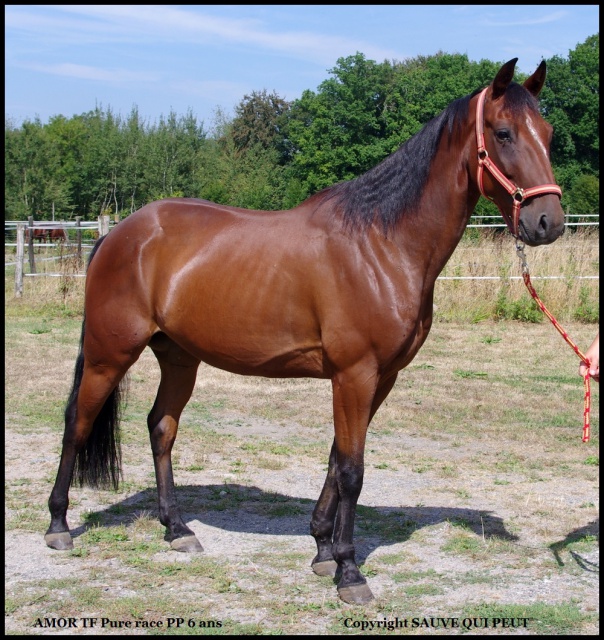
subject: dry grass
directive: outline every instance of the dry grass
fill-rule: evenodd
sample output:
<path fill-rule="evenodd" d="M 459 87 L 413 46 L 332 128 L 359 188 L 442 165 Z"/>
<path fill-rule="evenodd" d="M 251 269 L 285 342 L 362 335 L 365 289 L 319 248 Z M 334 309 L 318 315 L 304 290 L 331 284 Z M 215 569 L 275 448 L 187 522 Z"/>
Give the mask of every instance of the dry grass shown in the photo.
<path fill-rule="evenodd" d="M 541 318 L 539 312 L 531 314 L 534 305 L 521 279 L 509 280 L 521 276 L 520 262 L 516 253 L 513 240 L 508 234 L 493 236 L 482 234 L 473 240 L 467 235 L 457 248 L 441 274 L 446 277 L 475 277 L 496 276 L 502 280 L 438 280 L 435 287 L 436 320 L 471 322 L 498 318 L 513 319 L 514 307 L 519 314 L 526 313 L 529 320 L 538 322 Z M 572 233 L 568 232 L 553 244 L 534 248 L 526 247 L 525 252 L 535 288 L 548 309 L 560 320 L 573 320 L 597 322 L 599 318 L 599 279 L 578 279 L 583 276 L 599 276 L 599 231 L 586 229 Z M 553 276 L 558 279 L 541 280 L 540 278 Z"/>

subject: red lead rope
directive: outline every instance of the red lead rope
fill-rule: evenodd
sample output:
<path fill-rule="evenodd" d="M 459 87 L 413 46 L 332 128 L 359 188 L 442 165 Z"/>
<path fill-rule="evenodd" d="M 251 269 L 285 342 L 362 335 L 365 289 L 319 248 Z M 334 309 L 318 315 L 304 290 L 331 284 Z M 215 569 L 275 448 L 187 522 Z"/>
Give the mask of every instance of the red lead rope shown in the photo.
<path fill-rule="evenodd" d="M 584 377 L 584 421 L 582 442 L 588 442 L 590 438 L 590 379 L 589 368 L 590 362 L 571 339 L 552 314 L 547 309 L 539 297 L 531 282 L 528 266 L 524 252 L 524 244 L 517 240 L 516 245 L 516 249 L 522 264 L 522 273 L 524 282 L 528 290 L 543 313 L 547 316 L 554 326 L 579 357 L 587 366 L 587 371 Z"/>

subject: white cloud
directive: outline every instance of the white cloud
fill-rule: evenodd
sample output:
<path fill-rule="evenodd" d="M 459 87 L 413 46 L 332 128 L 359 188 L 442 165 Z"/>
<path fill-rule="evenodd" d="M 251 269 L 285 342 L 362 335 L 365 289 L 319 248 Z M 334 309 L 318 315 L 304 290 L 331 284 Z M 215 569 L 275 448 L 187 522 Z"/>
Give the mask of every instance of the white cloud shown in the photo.
<path fill-rule="evenodd" d="M 527 17 L 516 19 L 512 21 L 501 21 L 501 20 L 488 17 L 484 19 L 484 24 L 487 26 L 504 27 L 512 27 L 531 26 L 559 21 L 567 17 L 568 12 L 564 11 L 559 11 L 534 18 Z"/>
<path fill-rule="evenodd" d="M 32 13 L 25 7 L 6 7 L 6 25 L 41 41 L 57 43 L 62 46 L 88 41 L 101 42 L 157 42 L 158 47 L 170 42 L 187 42 L 197 44 L 201 48 L 206 44 L 230 44 L 235 46 L 256 48 L 324 64 L 333 64 L 337 57 L 353 54 L 359 50 L 372 59 L 403 58 L 400 52 L 356 40 L 330 35 L 328 29 L 323 33 L 304 31 L 278 31 L 255 19 L 236 19 L 217 17 L 203 12 L 203 5 L 194 9 L 157 5 L 142 6 L 124 5 L 43 6 L 36 14 Z"/>
<path fill-rule="evenodd" d="M 123 83 L 140 82 L 155 82 L 160 79 L 159 75 L 147 72 L 135 72 L 122 69 L 104 69 L 90 66 L 68 63 L 63 63 L 59 64 L 49 65 L 32 64 L 20 65 L 24 68 L 53 75 L 96 81 Z"/>

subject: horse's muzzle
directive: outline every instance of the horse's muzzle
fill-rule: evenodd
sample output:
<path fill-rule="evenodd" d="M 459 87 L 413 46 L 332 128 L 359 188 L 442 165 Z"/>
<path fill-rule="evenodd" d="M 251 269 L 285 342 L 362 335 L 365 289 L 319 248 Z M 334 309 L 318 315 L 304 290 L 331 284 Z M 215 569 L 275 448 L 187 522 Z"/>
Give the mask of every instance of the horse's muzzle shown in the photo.
<path fill-rule="evenodd" d="M 552 243 L 564 233 L 565 228 L 563 215 L 560 221 L 560 216 L 553 216 L 547 213 L 542 213 L 538 215 L 530 217 L 530 221 L 520 216 L 518 232 L 520 239 L 528 245 L 533 246 L 548 244 Z"/>

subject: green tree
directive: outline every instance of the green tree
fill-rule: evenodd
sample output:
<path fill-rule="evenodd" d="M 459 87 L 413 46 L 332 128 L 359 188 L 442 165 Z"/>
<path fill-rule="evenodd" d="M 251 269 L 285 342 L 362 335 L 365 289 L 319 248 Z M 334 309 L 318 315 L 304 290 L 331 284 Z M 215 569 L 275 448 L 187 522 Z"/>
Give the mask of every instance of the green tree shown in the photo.
<path fill-rule="evenodd" d="M 570 212 L 581 216 L 599 213 L 599 180 L 594 175 L 586 174 L 581 174 L 574 182 L 569 195 L 569 199 L 572 204 L 570 207 Z M 579 219 L 573 218 L 574 223 Z"/>
<path fill-rule="evenodd" d="M 144 203 L 143 176 L 146 159 L 144 153 L 145 148 L 146 126 L 139 113 L 138 109 L 135 105 L 131 111 L 122 130 L 123 141 L 122 148 L 124 155 L 122 159 L 122 172 L 120 181 L 121 213 L 126 215 L 135 211 Z"/>
<path fill-rule="evenodd" d="M 540 97 L 541 106 L 544 116 L 554 127 L 555 132 L 552 144 L 552 162 L 556 165 L 575 165 L 580 172 L 599 176 L 599 33 L 588 38 L 569 53 L 568 60 L 556 55 L 547 61 L 547 81 Z"/>
<path fill-rule="evenodd" d="M 277 95 L 275 92 L 269 93 L 265 90 L 259 92 L 254 91 L 249 95 L 245 95 L 243 99 L 235 108 L 235 116 L 230 125 L 230 133 L 237 149 L 243 151 L 259 145 L 263 150 L 274 149 L 278 154 L 280 164 L 284 164 L 288 158 L 285 128 L 287 124 L 286 117 L 291 104 Z"/>
<path fill-rule="evenodd" d="M 158 124 L 149 131 L 146 141 L 145 155 L 146 161 L 142 180 L 145 192 L 146 200 L 150 201 L 165 197 L 197 195 L 199 185 L 196 180 L 198 157 L 205 138 L 203 124 L 198 122 L 190 109 L 186 115 L 179 118 L 175 112 L 171 111 L 167 118 L 160 117 Z"/>
<path fill-rule="evenodd" d="M 293 103 L 290 114 L 288 132 L 293 148 L 293 177 L 303 181 L 307 192 L 311 193 L 335 182 L 352 178 L 377 164 L 388 152 L 385 142 L 386 121 L 384 117 L 388 89 L 392 76 L 392 65 L 387 62 L 380 64 L 367 60 L 362 53 L 339 59 L 336 67 L 329 72 L 334 76 L 320 84 L 318 92 L 304 91 L 300 99 Z"/>
<path fill-rule="evenodd" d="M 190 110 L 182 117 L 172 111 L 150 127 L 134 107 L 126 119 L 98 105 L 92 111 L 69 118 L 54 115 L 45 126 L 38 119 L 16 126 L 9 118 L 5 120 L 5 215 L 11 219 L 63 217 L 71 215 L 94 217 L 105 211 L 125 215 L 156 198 L 178 195 L 203 197 L 226 204 L 263 209 L 291 208 L 319 189 L 364 173 L 391 153 L 454 100 L 490 83 L 502 63 L 485 60 L 471 63 L 465 55 L 440 52 L 432 56 L 419 56 L 402 62 L 369 60 L 361 53 L 340 59 L 316 91 L 306 90 L 293 104 L 266 90 L 250 92 L 236 106 L 233 120 L 218 112 L 215 130 L 207 132 Z M 569 52 L 568 59 L 556 56 L 548 61 L 548 79 L 540 100 L 545 118 L 556 127 L 551 151 L 554 173 L 563 190 L 563 205 L 585 215 L 599 208 L 599 35 L 595 34 Z M 475 211 L 479 215 L 498 215 L 495 207 L 482 198 Z"/>
<path fill-rule="evenodd" d="M 568 60 L 557 55 L 547 61 L 548 74 L 546 84 L 539 98 L 544 117 L 554 126 L 554 135 L 552 143 L 552 163 L 556 178 L 563 190 L 562 204 L 573 213 L 598 213 L 599 207 L 599 34 L 594 34 L 569 52 Z"/>
<path fill-rule="evenodd" d="M 483 60 L 479 63 L 471 63 L 465 55 L 439 53 L 434 56 L 414 58 L 401 63 L 385 61 L 380 64 L 366 59 L 362 53 L 338 60 L 338 66 L 329 72 L 334 76 L 320 84 L 317 93 L 306 91 L 293 103 L 290 111 L 288 132 L 295 150 L 290 176 L 303 185 L 305 193 L 309 194 L 336 182 L 353 178 L 374 166 L 421 129 L 429 120 L 437 115 L 451 102 L 492 81 L 500 65 Z"/>
<path fill-rule="evenodd" d="M 82 153 L 85 148 L 86 131 L 81 121 L 76 118 L 68 119 L 61 115 L 51 117 L 48 124 L 43 128 L 48 141 L 49 154 L 54 158 L 56 168 L 51 179 L 59 183 L 62 194 L 62 203 L 60 207 L 70 217 L 77 208 L 76 202 L 81 181 L 82 159 Z M 83 214 L 79 210 L 78 215 Z"/>
<path fill-rule="evenodd" d="M 67 164 L 72 167 L 72 197 L 76 215 L 93 218 L 110 210 L 117 212 L 117 179 L 122 155 L 120 147 L 121 138 L 119 134 L 121 123 L 120 117 L 113 114 L 111 109 L 104 111 L 100 105 L 92 111 L 72 118 L 65 130 L 68 137 L 64 138 L 65 152 L 64 157 Z"/>
<path fill-rule="evenodd" d="M 36 220 L 50 220 L 54 217 L 59 218 L 67 217 L 71 210 L 68 178 L 62 170 L 59 150 L 54 143 L 52 132 L 37 119 L 33 121 L 25 121 L 19 130 L 5 122 L 5 216 L 9 219 L 24 219 L 31 215 Z"/>
<path fill-rule="evenodd" d="M 22 131 L 17 128 L 10 119 L 5 119 L 5 220 L 24 220 L 30 212 L 23 191 L 24 180 L 23 171 L 23 161 L 22 157 L 23 151 Z"/>
<path fill-rule="evenodd" d="M 200 193 L 202 197 L 217 203 L 253 209 L 273 210 L 282 208 L 285 191 L 284 169 L 279 163 L 278 151 L 272 147 L 266 147 L 259 142 L 240 150 L 235 142 L 232 129 L 233 121 L 228 119 L 220 110 L 216 115 L 215 137 L 205 145 L 200 158 L 200 167 L 198 172 L 203 178 Z"/>

